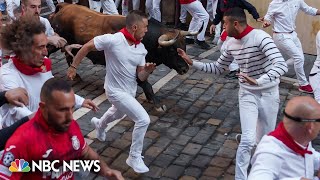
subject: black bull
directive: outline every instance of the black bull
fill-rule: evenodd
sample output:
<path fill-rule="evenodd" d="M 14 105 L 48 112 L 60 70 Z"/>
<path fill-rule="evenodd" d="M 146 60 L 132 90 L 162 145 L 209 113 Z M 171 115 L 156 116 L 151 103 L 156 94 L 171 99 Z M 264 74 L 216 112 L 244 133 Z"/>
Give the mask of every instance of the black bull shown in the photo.
<path fill-rule="evenodd" d="M 79 43 L 77 44 L 84 44 L 96 36 L 108 33 L 113 33 L 118 32 L 121 28 L 125 27 L 125 17 L 118 15 L 104 15 L 95 12 L 83 6 L 62 3 L 62 4 L 57 5 L 57 9 L 55 14 L 50 20 L 56 33 L 65 38 L 69 44 Z M 197 33 L 191 33 L 174 29 L 170 29 L 153 19 L 149 19 L 148 31 L 142 41 L 148 52 L 146 56 L 146 62 L 152 62 L 158 65 L 163 64 L 177 71 L 178 74 L 184 74 L 188 71 L 189 67 L 181 57 L 177 54 L 177 47 L 186 50 L 186 46 L 184 37 L 187 35 L 194 35 Z M 147 81 L 141 81 L 137 78 L 138 85 L 142 88 L 148 100 L 153 102 L 157 108 L 164 108 L 165 106 L 160 106 L 160 101 L 154 94 L 151 84 Z M 90 53 L 86 56 L 95 64 L 105 65 L 105 60 L 103 51 L 95 51 Z M 67 59 L 69 66 L 72 61 L 71 57 L 67 55 Z"/>

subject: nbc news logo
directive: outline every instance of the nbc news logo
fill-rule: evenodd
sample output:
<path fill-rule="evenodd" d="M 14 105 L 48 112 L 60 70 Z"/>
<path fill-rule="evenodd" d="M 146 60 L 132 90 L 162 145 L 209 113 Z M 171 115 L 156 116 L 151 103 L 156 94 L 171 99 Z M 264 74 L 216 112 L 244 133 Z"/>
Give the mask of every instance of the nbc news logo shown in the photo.
<path fill-rule="evenodd" d="M 11 166 L 9 167 L 9 171 L 14 172 L 30 172 L 30 170 L 29 163 L 23 159 L 15 159 L 15 161 L 11 162 Z"/>

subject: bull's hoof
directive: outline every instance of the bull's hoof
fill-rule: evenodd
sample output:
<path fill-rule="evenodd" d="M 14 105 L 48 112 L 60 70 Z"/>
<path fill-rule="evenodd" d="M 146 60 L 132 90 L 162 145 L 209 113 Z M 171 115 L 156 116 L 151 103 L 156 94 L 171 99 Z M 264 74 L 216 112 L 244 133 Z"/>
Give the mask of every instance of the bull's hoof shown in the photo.
<path fill-rule="evenodd" d="M 167 111 L 167 107 L 164 105 L 159 106 L 161 107 L 157 107 L 155 108 L 157 112 L 166 112 Z"/>

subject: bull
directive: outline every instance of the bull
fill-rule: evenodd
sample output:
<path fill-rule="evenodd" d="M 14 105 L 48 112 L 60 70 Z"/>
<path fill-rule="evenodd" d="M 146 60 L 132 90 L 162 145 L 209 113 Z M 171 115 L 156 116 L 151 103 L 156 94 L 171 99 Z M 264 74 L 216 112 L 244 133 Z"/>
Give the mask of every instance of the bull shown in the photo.
<path fill-rule="evenodd" d="M 55 14 L 50 19 L 53 28 L 60 36 L 65 38 L 70 43 L 84 44 L 96 36 L 111 33 L 116 33 L 125 26 L 125 16 L 117 15 L 105 15 L 96 12 L 86 7 L 74 4 L 61 3 L 57 5 Z M 178 74 L 184 74 L 189 70 L 189 66 L 185 62 L 177 53 L 177 47 L 186 50 L 186 46 L 184 37 L 187 35 L 195 35 L 199 32 L 191 32 L 172 29 L 166 27 L 154 19 L 149 20 L 148 30 L 142 42 L 147 50 L 146 61 L 155 63 L 157 65 L 163 64 L 172 69 L 176 70 Z M 165 110 L 165 106 L 162 106 L 159 99 L 155 95 L 153 91 L 152 86 L 148 81 L 141 81 L 137 78 L 138 85 L 142 88 L 148 101 L 152 101 L 156 107 Z M 91 52 L 86 56 L 95 64 L 105 65 L 104 53 L 102 51 L 98 52 Z M 66 54 L 66 58 L 69 65 L 72 63 L 72 57 Z"/>

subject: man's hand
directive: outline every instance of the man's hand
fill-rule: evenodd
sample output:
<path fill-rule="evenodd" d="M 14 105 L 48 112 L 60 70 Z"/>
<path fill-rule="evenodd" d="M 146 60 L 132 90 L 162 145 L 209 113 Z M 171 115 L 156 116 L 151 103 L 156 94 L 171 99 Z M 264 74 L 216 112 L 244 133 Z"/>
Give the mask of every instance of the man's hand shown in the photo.
<path fill-rule="evenodd" d="M 48 38 L 48 44 L 54 45 L 56 48 L 60 48 L 64 47 L 67 43 L 67 41 L 63 38 L 57 35 L 53 35 L 53 36 L 46 37 Z"/>
<path fill-rule="evenodd" d="M 213 24 L 212 24 L 209 29 L 210 30 L 210 34 L 214 34 L 213 33 L 215 30 L 216 26 Z"/>
<path fill-rule="evenodd" d="M 239 76 L 238 77 L 242 78 L 243 81 L 241 82 L 243 83 L 247 82 L 248 83 L 251 85 L 258 85 L 257 81 L 256 80 L 256 79 L 250 77 L 246 74 L 241 72 L 235 75 Z"/>
<path fill-rule="evenodd" d="M 68 45 L 64 47 L 64 51 L 68 53 L 72 58 L 74 58 L 74 54 L 73 56 L 72 52 L 73 49 L 78 49 L 82 47 L 82 45 L 78 44 L 70 44 L 72 45 Z"/>
<path fill-rule="evenodd" d="M 146 63 L 144 67 L 144 70 L 148 73 L 150 74 L 151 73 L 156 69 L 156 64 L 154 63 Z"/>
<path fill-rule="evenodd" d="M 259 17 L 261 18 L 256 19 L 257 22 L 264 22 L 264 17 Z"/>
<path fill-rule="evenodd" d="M 178 55 L 182 57 L 187 64 L 192 65 L 193 65 L 193 62 L 190 58 L 186 53 L 185 51 L 179 48 L 177 48 Z"/>
<path fill-rule="evenodd" d="M 85 99 L 82 105 L 82 107 L 83 107 L 93 110 L 95 112 L 96 112 L 100 109 L 89 99 Z"/>
<path fill-rule="evenodd" d="M 271 24 L 269 21 L 265 20 L 264 19 L 262 26 L 264 28 L 269 27 Z"/>
<path fill-rule="evenodd" d="M 67 71 L 67 75 L 68 79 L 73 80 L 74 80 L 74 79 L 76 75 L 76 70 L 74 66 L 70 66 Z"/>
<path fill-rule="evenodd" d="M 25 105 L 26 107 L 28 104 L 28 95 L 27 91 L 23 88 L 18 88 L 10 90 L 5 93 L 5 97 L 8 102 L 13 105 L 21 107 Z"/>
<path fill-rule="evenodd" d="M 124 178 L 121 173 L 121 172 L 116 170 L 110 169 L 106 172 L 106 174 L 108 178 L 109 179 L 124 180 Z"/>

